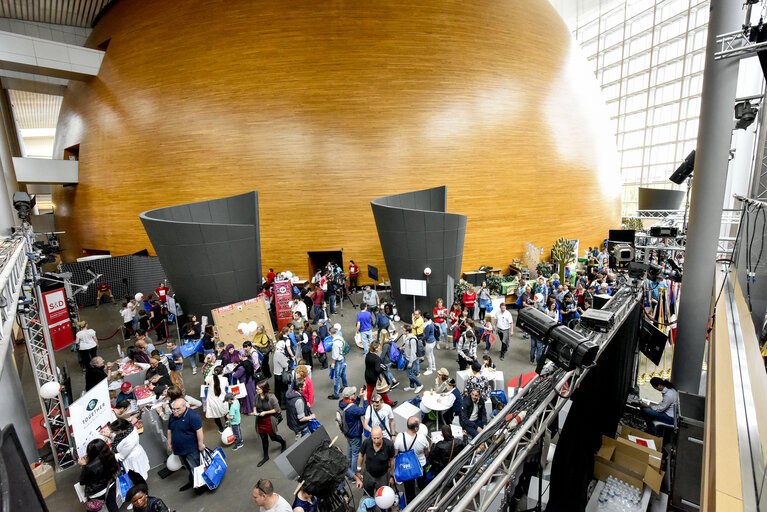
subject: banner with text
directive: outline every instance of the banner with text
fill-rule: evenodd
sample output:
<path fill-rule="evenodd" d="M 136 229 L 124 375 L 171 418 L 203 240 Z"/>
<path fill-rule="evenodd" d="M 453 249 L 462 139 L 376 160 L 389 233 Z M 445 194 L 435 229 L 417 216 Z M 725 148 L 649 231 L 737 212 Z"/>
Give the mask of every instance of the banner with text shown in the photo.
<path fill-rule="evenodd" d="M 106 425 L 114 419 L 110 401 L 107 379 L 104 379 L 69 406 L 69 422 L 79 457 L 84 455 L 88 444 L 93 439 L 102 438 L 110 432 Z"/>
<path fill-rule="evenodd" d="M 60 288 L 47 292 L 43 293 L 43 303 L 50 336 L 54 350 L 58 350 L 70 346 L 74 340 L 74 334 L 71 325 L 69 313 L 66 299 L 65 288 Z"/>
<path fill-rule="evenodd" d="M 292 321 L 292 313 L 290 303 L 292 296 L 292 283 L 289 281 L 275 281 L 274 286 L 275 309 L 278 327 L 278 331 L 281 331 L 283 327 Z"/>

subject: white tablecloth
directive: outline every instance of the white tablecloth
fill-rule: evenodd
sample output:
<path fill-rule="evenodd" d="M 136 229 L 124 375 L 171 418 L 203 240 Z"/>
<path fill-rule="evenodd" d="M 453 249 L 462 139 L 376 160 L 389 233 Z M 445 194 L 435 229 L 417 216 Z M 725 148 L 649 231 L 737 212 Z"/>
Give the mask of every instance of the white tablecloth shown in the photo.
<path fill-rule="evenodd" d="M 426 413 L 430 411 L 445 411 L 452 407 L 456 397 L 451 393 L 444 396 L 430 391 L 423 394 L 421 404 L 421 410 Z"/>

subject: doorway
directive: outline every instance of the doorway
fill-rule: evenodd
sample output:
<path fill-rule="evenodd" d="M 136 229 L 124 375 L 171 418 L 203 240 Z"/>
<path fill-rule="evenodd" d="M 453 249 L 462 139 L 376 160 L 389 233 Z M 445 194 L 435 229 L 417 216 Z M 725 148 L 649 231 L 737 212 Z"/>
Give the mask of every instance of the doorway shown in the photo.
<path fill-rule="evenodd" d="M 309 275 L 309 281 L 314 276 L 318 269 L 322 269 L 327 266 L 328 262 L 333 262 L 342 268 L 344 263 L 343 258 L 343 254 L 342 249 L 335 251 L 310 251 L 307 253 L 308 257 Z"/>

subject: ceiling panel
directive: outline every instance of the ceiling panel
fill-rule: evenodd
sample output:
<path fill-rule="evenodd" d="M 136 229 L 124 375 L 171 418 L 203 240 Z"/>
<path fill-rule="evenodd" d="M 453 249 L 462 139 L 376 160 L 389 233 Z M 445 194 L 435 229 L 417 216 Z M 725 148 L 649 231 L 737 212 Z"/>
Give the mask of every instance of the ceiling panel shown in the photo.
<path fill-rule="evenodd" d="M 110 0 L 0 0 L 0 17 L 30 21 L 90 28 L 98 15 L 110 2 Z"/>
<path fill-rule="evenodd" d="M 62 96 L 57 96 L 17 90 L 8 90 L 13 110 L 17 125 L 20 130 L 29 129 L 55 129 L 57 124 L 58 117 L 62 101 Z"/>

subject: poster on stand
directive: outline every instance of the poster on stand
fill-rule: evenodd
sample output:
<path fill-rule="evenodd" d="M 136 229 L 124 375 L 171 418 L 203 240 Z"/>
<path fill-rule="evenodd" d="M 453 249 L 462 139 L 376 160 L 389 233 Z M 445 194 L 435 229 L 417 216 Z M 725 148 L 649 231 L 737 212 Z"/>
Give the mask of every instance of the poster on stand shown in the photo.
<path fill-rule="evenodd" d="M 78 456 L 84 455 L 88 444 L 92 439 L 103 438 L 101 431 L 106 425 L 114 419 L 110 401 L 107 379 L 104 379 L 69 406 L 69 422 L 77 449 Z"/>
<path fill-rule="evenodd" d="M 65 290 L 63 287 L 58 289 L 42 293 L 45 313 L 50 337 L 54 350 L 58 350 L 70 346 L 74 340 L 74 335 L 71 324 L 66 298 Z"/>
<path fill-rule="evenodd" d="M 275 309 L 278 327 L 278 331 L 281 331 L 283 327 L 290 323 L 293 319 L 290 304 L 292 297 L 292 283 L 289 281 L 275 281 L 274 286 Z"/>

